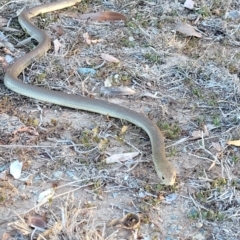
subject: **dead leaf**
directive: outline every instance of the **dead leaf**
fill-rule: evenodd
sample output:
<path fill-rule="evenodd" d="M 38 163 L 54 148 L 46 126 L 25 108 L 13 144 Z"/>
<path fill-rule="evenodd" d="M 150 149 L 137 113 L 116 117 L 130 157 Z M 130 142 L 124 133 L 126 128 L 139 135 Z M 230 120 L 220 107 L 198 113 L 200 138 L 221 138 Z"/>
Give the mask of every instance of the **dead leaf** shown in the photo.
<path fill-rule="evenodd" d="M 122 128 L 120 133 L 121 135 L 125 134 L 128 128 L 129 127 L 124 125 Z"/>
<path fill-rule="evenodd" d="M 14 59 L 11 55 L 7 54 L 6 56 L 5 54 L 5 62 L 8 64 L 14 61 Z"/>
<path fill-rule="evenodd" d="M 83 36 L 84 39 L 87 44 L 89 45 L 93 43 L 95 44 L 96 43 L 101 42 L 104 40 L 102 39 L 94 39 L 96 40 L 91 39 L 88 33 L 84 33 Z"/>
<path fill-rule="evenodd" d="M 20 178 L 22 169 L 23 163 L 18 161 L 17 159 L 16 161 L 12 162 L 10 166 L 10 173 L 15 179 L 19 179 Z"/>
<path fill-rule="evenodd" d="M 8 64 L 5 58 L 0 56 L 0 62 L 3 68 L 3 69 L 7 69 L 8 65 Z"/>
<path fill-rule="evenodd" d="M 62 45 L 58 40 L 59 39 L 56 39 L 53 41 L 54 45 L 54 52 L 56 55 L 59 51 Z"/>
<path fill-rule="evenodd" d="M 216 164 L 216 161 L 213 161 L 209 168 L 208 169 L 209 172 Z"/>
<path fill-rule="evenodd" d="M 0 173 L 0 180 L 2 181 L 6 181 L 8 179 L 7 176 L 7 171 L 5 170 L 1 172 Z"/>
<path fill-rule="evenodd" d="M 240 140 L 236 140 L 232 141 L 227 141 L 227 144 L 236 146 L 240 146 Z"/>
<path fill-rule="evenodd" d="M 130 153 L 114 154 L 106 159 L 106 163 L 108 164 L 115 163 L 123 162 L 134 158 L 135 157 L 140 153 L 138 152 L 132 152 Z"/>
<path fill-rule="evenodd" d="M 215 150 L 220 151 L 222 151 L 222 148 L 219 142 L 212 142 L 212 146 L 213 146 Z"/>
<path fill-rule="evenodd" d="M 38 199 L 37 201 L 40 205 L 45 203 L 54 196 L 55 192 L 54 188 L 50 188 L 44 191 L 39 194 Z"/>
<path fill-rule="evenodd" d="M 192 134 L 192 138 L 189 139 L 191 140 L 202 139 L 200 138 L 209 136 L 209 133 L 206 125 L 204 125 L 204 127 L 203 131 L 198 130 L 200 131 L 193 131 Z"/>
<path fill-rule="evenodd" d="M 64 34 L 64 30 L 60 27 L 62 26 L 55 25 L 51 25 L 51 29 L 52 29 L 56 32 L 58 36 L 62 36 Z"/>
<path fill-rule="evenodd" d="M 184 4 L 184 7 L 190 9 L 191 11 L 194 7 L 195 2 L 191 0 L 186 0 Z"/>
<path fill-rule="evenodd" d="M 73 17 L 77 19 L 84 20 L 101 21 L 111 21 L 122 20 L 126 20 L 127 18 L 123 14 L 115 12 L 110 11 L 107 11 L 103 12 L 90 13 L 79 15 L 80 14 L 75 14 L 67 15 Z"/>
<path fill-rule="evenodd" d="M 8 22 L 8 19 L 4 18 L 0 16 L 0 26 L 6 26 Z"/>
<path fill-rule="evenodd" d="M 14 136 L 15 135 L 20 132 L 27 132 L 33 135 L 37 136 L 40 134 L 32 127 L 22 127 L 18 129 L 13 132 Z"/>
<path fill-rule="evenodd" d="M 156 99 L 157 99 L 161 98 L 159 97 L 154 94 L 148 92 L 145 92 L 141 93 L 139 97 L 148 97 Z"/>
<path fill-rule="evenodd" d="M 115 63 L 119 63 L 121 61 L 111 55 L 104 53 L 102 53 L 101 56 L 104 60 Z"/>
<path fill-rule="evenodd" d="M 117 96 L 122 95 L 120 96 L 129 95 L 134 95 L 136 92 L 130 88 L 128 87 L 103 87 L 103 85 L 100 89 L 100 93 L 104 95 L 111 96 Z"/>
<path fill-rule="evenodd" d="M 202 37 L 201 33 L 197 32 L 194 28 L 194 27 L 189 24 L 185 23 L 179 23 L 176 27 L 176 31 L 177 31 L 188 36 L 194 36 L 200 38 Z"/>
<path fill-rule="evenodd" d="M 45 221 L 42 216 L 38 215 L 34 215 L 36 216 L 29 216 L 28 219 L 27 223 L 30 227 L 43 229 L 47 228 L 47 225 Z"/>
<path fill-rule="evenodd" d="M 105 89 L 104 87 L 102 95 L 103 94 L 109 95 L 108 94 L 108 93 L 107 89 L 112 86 L 113 79 L 111 77 L 107 77 L 104 82 Z M 102 91 L 102 87 L 101 86 L 100 93 Z M 106 90 L 106 94 L 105 92 Z"/>

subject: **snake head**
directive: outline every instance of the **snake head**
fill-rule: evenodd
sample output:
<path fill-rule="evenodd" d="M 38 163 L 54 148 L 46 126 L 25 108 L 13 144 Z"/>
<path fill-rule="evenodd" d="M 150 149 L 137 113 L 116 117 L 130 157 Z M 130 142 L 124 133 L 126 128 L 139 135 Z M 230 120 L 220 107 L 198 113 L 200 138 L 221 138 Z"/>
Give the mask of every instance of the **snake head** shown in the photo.
<path fill-rule="evenodd" d="M 162 184 L 167 185 L 173 185 L 175 183 L 176 179 L 176 171 L 173 167 L 169 162 L 165 162 L 159 170 L 160 171 L 157 171 L 158 176 L 160 179 Z"/>

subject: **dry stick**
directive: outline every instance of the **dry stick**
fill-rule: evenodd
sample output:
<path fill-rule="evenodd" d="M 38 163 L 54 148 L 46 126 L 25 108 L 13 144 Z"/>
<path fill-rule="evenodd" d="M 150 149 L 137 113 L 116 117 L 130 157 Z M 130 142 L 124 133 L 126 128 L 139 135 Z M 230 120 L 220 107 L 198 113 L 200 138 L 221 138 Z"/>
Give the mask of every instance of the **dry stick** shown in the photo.
<path fill-rule="evenodd" d="M 99 147 L 97 146 L 96 146 L 93 148 L 89 150 L 83 151 L 79 151 L 76 147 L 76 145 L 73 141 L 69 140 L 58 140 L 55 142 L 60 143 L 71 143 L 72 145 L 70 146 L 73 146 L 75 151 L 78 153 L 82 154 L 89 153 L 93 151 Z"/>
<path fill-rule="evenodd" d="M 185 137 L 187 138 L 183 138 L 172 144 L 165 147 L 165 149 L 178 145 L 183 143 L 189 140 L 189 137 Z"/>
<path fill-rule="evenodd" d="M 215 161 L 209 158 L 203 157 L 190 153 L 188 153 L 188 155 L 193 156 L 197 158 L 207 160 L 213 163 Z"/>
<path fill-rule="evenodd" d="M 0 7 L 0 10 L 4 8 L 6 5 L 17 2 L 17 3 L 21 2 L 25 2 L 25 0 L 15 0 L 17 1 L 12 1 L 8 2 Z"/>
<path fill-rule="evenodd" d="M 62 146 L 53 145 L 55 146 L 45 145 L 0 145 L 0 149 L 1 147 L 6 148 L 19 148 L 17 147 L 22 148 L 55 148 L 60 147 Z M 74 142 L 74 145 L 65 145 L 68 147 L 72 147 L 77 146 L 75 147 L 80 146 L 84 146 L 81 144 L 75 144 Z M 63 140 L 64 143 L 64 141 L 66 142 L 68 141 L 69 143 L 69 140 Z M 59 140 L 58 142 L 60 142 Z"/>

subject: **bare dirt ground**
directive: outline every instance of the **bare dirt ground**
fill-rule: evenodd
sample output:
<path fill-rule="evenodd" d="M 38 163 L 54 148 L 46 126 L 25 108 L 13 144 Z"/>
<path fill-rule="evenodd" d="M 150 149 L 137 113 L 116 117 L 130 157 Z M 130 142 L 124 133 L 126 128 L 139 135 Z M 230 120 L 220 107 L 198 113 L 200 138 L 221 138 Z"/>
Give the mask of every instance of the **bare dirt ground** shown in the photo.
<path fill-rule="evenodd" d="M 240 160 L 239 148 L 227 144 L 227 140 L 238 140 L 240 136 L 239 124 L 240 64 L 240 19 L 227 18 L 225 13 L 240 9 L 240 1 L 196 0 L 195 10 L 189 10 L 183 7 L 184 1 L 128 1 L 124 0 L 96 1 L 87 0 L 71 8 L 45 14 L 34 19 L 35 24 L 46 31 L 53 41 L 57 39 L 62 44 L 58 53 L 54 52 L 53 47 L 46 55 L 29 66 L 21 77 L 26 83 L 72 94 L 80 94 L 113 102 L 144 114 L 158 124 L 165 137 L 167 159 L 177 168 L 177 182 L 173 187 L 167 187 L 160 184 L 152 162 L 150 142 L 145 132 L 128 122 L 41 102 L 13 93 L 1 84 L 0 99 L 0 236 L 16 228 L 26 237 L 34 230 L 26 225 L 25 220 L 30 216 L 38 214 L 47 222 L 47 229 L 36 232 L 32 239 L 113 239 L 195 239 L 199 240 L 208 239 L 240 239 Z M 13 21 L 8 26 L 22 31 L 16 32 L 3 32 L 6 37 L 2 42 L 9 42 L 14 45 L 28 37 L 20 27 L 16 17 L 21 10 L 48 1 L 12 1 L 0 0 L 0 16 Z M 128 17 L 126 22 L 99 22 L 81 21 L 69 16 L 89 12 L 107 11 L 117 11 Z M 141 221 L 137 229 L 125 229 L 121 226 L 108 226 L 112 220 L 121 218 L 129 212 L 139 214 Z M 126 86 L 138 93 L 133 96 L 102 96 L 99 91 L 107 83 L 117 87 Z M 142 155 L 122 163 L 106 164 L 106 158 L 117 153 L 126 153 L 140 151 Z M 202 34 L 202 38 L 190 37 L 175 31 L 179 21 L 191 24 Z M 23 162 L 22 178 L 15 180 L 9 173 L 10 164 L 16 160 Z M 35 47 L 33 42 L 23 47 L 10 50 L 12 57 L 19 58 Z M 45 204 L 37 204 L 39 193 L 49 189 L 54 189 L 54 193 Z M 94 76 L 85 76 L 77 72 L 78 67 L 99 67 Z M 103 63 L 101 53 L 110 54 L 120 60 L 119 64 L 108 62 Z M 87 32 L 92 39 L 101 39 L 102 41 L 88 45 L 82 36 Z M 0 53 L 3 58 L 6 54 L 6 49 L 0 47 Z M 4 69 L 0 69 L 0 76 L 3 80 Z M 129 126 L 125 133 L 120 133 L 125 126 Z M 22 127 L 27 131 L 16 131 Z"/>

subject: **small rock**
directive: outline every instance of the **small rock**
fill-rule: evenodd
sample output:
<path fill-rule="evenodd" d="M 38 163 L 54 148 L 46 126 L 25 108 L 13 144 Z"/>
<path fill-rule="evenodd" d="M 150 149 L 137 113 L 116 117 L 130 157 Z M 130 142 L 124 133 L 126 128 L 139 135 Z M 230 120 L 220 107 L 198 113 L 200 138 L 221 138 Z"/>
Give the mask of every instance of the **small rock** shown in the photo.
<path fill-rule="evenodd" d="M 102 201 L 104 200 L 103 196 L 99 195 L 97 195 L 98 199 Z"/>
<path fill-rule="evenodd" d="M 10 173 L 15 179 L 19 179 L 20 178 L 22 169 L 23 163 L 17 160 L 16 160 L 10 164 Z"/>
<path fill-rule="evenodd" d="M 118 194 L 119 193 L 114 193 L 116 192 L 112 193 L 113 197 L 113 198 L 117 198 Z"/>
<path fill-rule="evenodd" d="M 166 196 L 166 201 L 171 202 L 176 200 L 178 195 L 174 193 L 170 194 Z"/>
<path fill-rule="evenodd" d="M 26 185 L 23 184 L 19 186 L 18 187 L 19 192 L 21 192 L 25 190 L 26 189 Z"/>
<path fill-rule="evenodd" d="M 225 18 L 227 19 L 228 18 L 232 19 L 236 19 L 240 18 L 240 12 L 236 10 L 233 10 L 225 14 Z"/>
<path fill-rule="evenodd" d="M 149 87 L 152 87 L 152 84 L 149 82 L 148 82 L 145 84 Z"/>
<path fill-rule="evenodd" d="M 66 173 L 68 177 L 69 177 L 74 180 L 78 180 L 80 179 L 76 176 L 75 176 L 74 172 L 70 171 L 67 171 Z"/>
<path fill-rule="evenodd" d="M 12 56 L 8 55 L 6 55 L 5 58 L 6 62 L 9 63 L 13 62 L 14 60 L 14 58 Z"/>
<path fill-rule="evenodd" d="M 124 175 L 124 181 L 127 181 L 129 177 L 127 174 L 125 177 Z"/>
<path fill-rule="evenodd" d="M 203 224 L 204 223 L 199 222 L 197 223 L 196 224 L 197 229 L 198 228 L 202 228 Z"/>
<path fill-rule="evenodd" d="M 95 70 L 92 68 L 78 68 L 78 72 L 83 75 L 95 75 L 96 74 L 96 70 Z"/>
<path fill-rule="evenodd" d="M 193 235 L 193 240 L 205 240 L 205 237 L 200 233 L 196 234 L 194 237 Z"/>
<path fill-rule="evenodd" d="M 172 215 L 171 218 L 173 220 L 177 220 L 178 217 L 176 215 Z"/>
<path fill-rule="evenodd" d="M 141 198 L 145 198 L 146 196 L 147 195 L 143 192 L 139 192 L 139 197 Z"/>
<path fill-rule="evenodd" d="M 129 38 L 130 43 L 131 41 L 132 43 L 135 39 L 131 36 Z"/>
<path fill-rule="evenodd" d="M 166 236 L 165 240 L 174 240 L 172 237 L 168 236 Z"/>
<path fill-rule="evenodd" d="M 52 175 L 54 179 L 59 179 L 63 177 L 64 173 L 61 171 L 57 171 L 52 174 L 54 175 Z"/>

